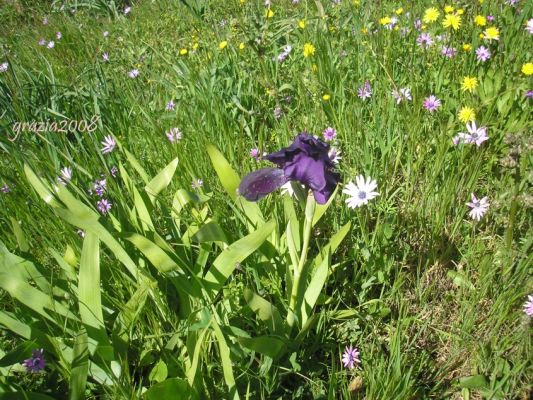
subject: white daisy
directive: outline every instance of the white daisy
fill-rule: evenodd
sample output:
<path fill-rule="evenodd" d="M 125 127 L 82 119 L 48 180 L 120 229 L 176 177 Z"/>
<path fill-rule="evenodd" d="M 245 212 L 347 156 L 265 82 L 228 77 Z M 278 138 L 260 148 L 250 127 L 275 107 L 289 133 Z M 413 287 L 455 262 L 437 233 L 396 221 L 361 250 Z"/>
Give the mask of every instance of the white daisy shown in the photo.
<path fill-rule="evenodd" d="M 477 199 L 475 195 L 473 193 L 472 196 L 472 201 L 467 203 L 467 204 L 471 209 L 469 213 L 469 216 L 473 219 L 479 221 L 483 215 L 487 212 L 489 205 L 488 198 L 486 197 L 481 198 L 483 199 Z"/>
<path fill-rule="evenodd" d="M 367 204 L 369 200 L 371 200 L 380 194 L 374 190 L 377 189 L 377 185 L 376 181 L 369 178 L 365 179 L 362 175 L 356 176 L 356 185 L 352 182 L 348 183 L 344 189 L 343 188 L 343 193 L 347 194 L 349 197 L 346 201 L 348 207 L 352 208 L 356 208 L 363 205 Z"/>
<path fill-rule="evenodd" d="M 58 182 L 64 185 L 68 184 L 68 183 L 72 178 L 72 169 L 69 167 L 64 167 L 64 168 L 60 170 L 60 176 L 57 178 Z"/>

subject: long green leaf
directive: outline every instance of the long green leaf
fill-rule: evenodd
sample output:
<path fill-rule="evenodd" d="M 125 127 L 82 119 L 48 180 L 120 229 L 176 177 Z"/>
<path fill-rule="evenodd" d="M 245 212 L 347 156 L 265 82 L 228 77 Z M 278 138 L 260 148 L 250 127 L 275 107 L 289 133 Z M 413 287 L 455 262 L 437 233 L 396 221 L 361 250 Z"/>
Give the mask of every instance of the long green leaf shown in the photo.
<path fill-rule="evenodd" d="M 282 319 L 278 309 L 269 302 L 258 295 L 251 290 L 245 287 L 244 293 L 244 297 L 249 307 L 256 313 L 260 320 L 266 322 L 271 333 L 282 333 L 284 329 L 283 319 Z"/>
<path fill-rule="evenodd" d="M 89 362 L 88 339 L 86 329 L 82 328 L 75 340 L 73 351 L 73 356 L 69 389 L 69 400 L 83 400 L 85 397 L 85 393 L 87 378 L 89 371 Z"/>
<path fill-rule="evenodd" d="M 101 354 L 108 360 L 113 360 L 113 351 L 108 339 L 105 327 L 102 309 L 101 299 L 100 278 L 99 241 L 96 235 L 91 232 L 87 232 L 83 244 L 80 265 L 78 283 L 78 296 L 81 319 L 86 329 L 89 340 L 89 349 L 91 354 L 94 354 L 97 347 L 101 350 Z"/>
<path fill-rule="evenodd" d="M 237 264 L 242 261 L 256 250 L 268 237 L 275 228 L 276 224 L 274 220 L 271 220 L 247 236 L 233 243 L 216 258 L 205 277 L 206 287 L 213 291 L 218 291 L 223 285 L 235 269 Z"/>
<path fill-rule="evenodd" d="M 235 377 L 234 379 L 232 364 L 230 356 L 230 350 L 228 346 L 224 336 L 219 326 L 213 317 L 211 321 L 211 325 L 214 331 L 215 337 L 217 338 L 220 356 L 221 358 L 224 378 L 229 390 L 228 397 L 235 400 L 239 399 L 239 396 L 235 386 Z"/>
<path fill-rule="evenodd" d="M 148 194 L 153 204 L 156 196 L 169 185 L 173 177 L 177 167 L 178 163 L 178 158 L 175 158 L 148 183 L 145 188 L 146 193 Z"/>

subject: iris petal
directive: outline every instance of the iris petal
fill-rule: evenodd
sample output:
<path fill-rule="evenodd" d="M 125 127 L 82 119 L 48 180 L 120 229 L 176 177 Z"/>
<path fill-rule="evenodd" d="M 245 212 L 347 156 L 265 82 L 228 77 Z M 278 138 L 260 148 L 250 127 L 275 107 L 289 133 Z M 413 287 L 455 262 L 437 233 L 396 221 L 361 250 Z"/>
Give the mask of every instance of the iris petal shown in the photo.
<path fill-rule="evenodd" d="M 256 201 L 266 196 L 286 183 L 288 180 L 282 169 L 276 168 L 264 168 L 250 173 L 242 179 L 238 190 L 240 195 L 242 195 L 247 201 Z"/>

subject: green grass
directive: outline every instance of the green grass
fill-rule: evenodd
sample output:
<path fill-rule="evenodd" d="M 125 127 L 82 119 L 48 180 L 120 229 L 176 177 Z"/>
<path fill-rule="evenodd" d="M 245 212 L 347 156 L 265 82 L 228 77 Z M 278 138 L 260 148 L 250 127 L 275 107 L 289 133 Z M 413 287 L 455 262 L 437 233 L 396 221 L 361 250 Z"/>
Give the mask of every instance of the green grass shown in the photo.
<path fill-rule="evenodd" d="M 531 319 L 521 309 L 532 291 L 531 100 L 524 96 L 533 81 L 520 71 L 523 64 L 532 62 L 531 37 L 523 28 L 533 12 L 532 3 L 520 0 L 516 8 L 499 1 L 453 3 L 464 11 L 460 30 L 448 32 L 441 25 L 444 3 L 343 1 L 338 5 L 328 1 L 273 1 L 273 18 L 266 18 L 263 1 L 139 1 L 125 17 L 119 2 L 89 1 L 75 9 L 76 2 L 68 1 L 64 10 L 39 2 L 9 0 L 0 6 L 4 34 L 0 39 L 0 63 L 7 61 L 10 69 L 0 75 L 0 187 L 7 183 L 12 191 L 0 195 L 0 398 L 9 398 L 11 392 L 43 393 L 52 398 L 160 399 L 182 394 L 183 398 L 345 399 L 525 399 L 532 394 Z M 312 227 L 302 285 L 317 302 L 307 312 L 312 324 L 288 323 L 294 263 L 287 239 L 294 240 L 299 255 L 304 237 L 305 206 L 276 192 L 255 205 L 234 196 L 239 177 L 268 164 L 249 157 L 252 147 L 271 153 L 290 144 L 296 134 L 305 130 L 318 136 L 328 126 L 336 128 L 343 185 L 361 174 L 377 179 L 379 196 L 365 207 L 350 210 L 340 189 L 321 219 Z M 458 49 L 453 60 L 441 56 L 439 42 L 426 51 L 417 46 L 413 23 L 430 5 L 440 8 L 440 20 L 424 28 L 434 36 L 449 33 L 448 45 Z M 88 120 L 96 115 L 100 119 L 94 132 L 21 132 L 15 140 L 14 122 Z M 489 140 L 479 146 L 452 146 L 452 137 L 466 129 L 456 114 L 463 105 L 474 108 L 477 124 L 488 128 Z M 87 189 L 102 176 L 107 179 L 111 213 L 101 217 Z M 478 36 L 485 29 L 472 22 L 476 15 L 494 15 L 501 40 L 490 43 Z M 43 374 L 27 374 L 20 364 L 36 348 L 44 348 L 47 366 Z M 470 193 L 490 198 L 489 212 L 477 223 L 468 216 Z M 362 362 L 354 371 L 343 368 L 340 355 L 350 343 L 360 349 Z M 73 169 L 73 181 L 57 193 L 52 186 L 65 165 Z M 402 6 L 398 30 L 386 30 L 378 21 Z M 430 93 L 442 100 L 442 107 L 432 115 L 421 106 Z M 392 89 L 410 87 L 413 101 L 395 104 Z M 120 144 L 111 154 L 101 154 L 101 140 L 112 134 Z M 485 64 L 476 60 L 474 49 L 484 44 L 493 54 Z M 460 88 L 464 76 L 478 77 L 479 86 L 471 93 Z M 367 79 L 372 83 L 372 98 L 362 101 L 356 91 Z M 164 132 L 179 126 L 184 138 L 176 144 L 169 143 Z M 327 253 L 328 241 L 344 227 L 350 230 Z M 274 61 L 287 43 L 294 48 L 285 63 Z M 317 47 L 313 57 L 302 56 L 305 42 Z M 40 38 L 56 41 L 53 50 L 37 44 Z M 324 285 L 311 281 L 322 272 L 328 273 Z M 205 185 L 193 191 L 191 181 L 200 178 Z M 135 67 L 141 74 L 133 80 L 126 75 Z M 120 169 L 117 179 L 110 176 L 112 166 Z M 176 111 L 164 110 L 172 98 Z M 83 240 L 76 232 L 80 228 L 88 232 Z M 151 179 L 168 165 L 167 174 Z"/>

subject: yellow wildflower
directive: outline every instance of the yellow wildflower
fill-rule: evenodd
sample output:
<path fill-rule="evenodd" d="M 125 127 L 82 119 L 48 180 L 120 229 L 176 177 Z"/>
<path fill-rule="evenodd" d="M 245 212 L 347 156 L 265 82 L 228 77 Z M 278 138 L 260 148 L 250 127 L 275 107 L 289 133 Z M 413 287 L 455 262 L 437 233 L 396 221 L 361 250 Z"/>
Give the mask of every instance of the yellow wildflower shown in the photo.
<path fill-rule="evenodd" d="M 199 44 L 198 43 L 194 43 L 192 47 L 194 51 L 195 50 L 199 47 Z"/>
<path fill-rule="evenodd" d="M 458 115 L 459 120 L 464 123 L 470 122 L 475 120 L 475 113 L 473 109 L 467 106 L 460 108 Z"/>
<path fill-rule="evenodd" d="M 228 43 L 227 41 L 223 41 L 219 43 L 219 49 L 222 50 L 226 48 Z"/>
<path fill-rule="evenodd" d="M 429 8 L 424 11 L 423 21 L 424 23 L 428 24 L 436 21 L 438 18 L 440 14 L 438 10 L 436 8 L 432 7 Z"/>
<path fill-rule="evenodd" d="M 403 7 L 399 7 L 401 8 L 396 9 L 395 12 L 397 15 L 401 15 L 404 11 Z"/>
<path fill-rule="evenodd" d="M 499 30 L 495 27 L 488 27 L 484 32 L 484 36 L 487 40 L 491 41 L 492 40 L 499 40 Z"/>
<path fill-rule="evenodd" d="M 453 14 L 447 14 L 444 18 L 442 25 L 446 28 L 453 28 L 454 30 L 458 30 L 461 24 L 461 18 L 459 15 Z"/>
<path fill-rule="evenodd" d="M 274 13 L 270 8 L 266 10 L 265 13 L 266 18 L 272 18 L 274 15 Z"/>
<path fill-rule="evenodd" d="M 362 29 L 361 27 L 361 32 L 366 35 L 368 34 L 368 28 L 364 27 Z"/>
<path fill-rule="evenodd" d="M 306 24 L 305 20 L 303 19 L 299 21 L 298 24 L 298 25 L 300 29 L 304 29 Z"/>
<path fill-rule="evenodd" d="M 242 50 L 245 48 L 245 45 L 242 41 L 239 45 L 239 49 Z"/>
<path fill-rule="evenodd" d="M 185 48 L 182 48 L 179 52 L 180 55 L 186 55 L 188 52 L 189 51 Z"/>
<path fill-rule="evenodd" d="M 479 36 L 480 39 L 482 39 L 486 36 L 482 33 L 480 33 Z"/>
<path fill-rule="evenodd" d="M 327 101 L 332 97 L 328 94 L 324 94 L 322 97 L 322 99 L 325 101 Z"/>
<path fill-rule="evenodd" d="M 391 18 L 387 16 L 382 18 L 379 21 L 380 24 L 383 25 L 387 25 L 391 23 Z"/>
<path fill-rule="evenodd" d="M 478 85 L 478 81 L 477 78 L 473 77 L 467 77 L 469 76 L 465 77 L 464 76 L 461 86 L 463 91 L 468 91 L 472 92 Z"/>
<path fill-rule="evenodd" d="M 445 13 L 453 13 L 454 9 L 454 7 L 448 5 L 447 4 L 444 8 Z"/>
<path fill-rule="evenodd" d="M 481 15 L 477 15 L 474 20 L 475 24 L 479 26 L 485 26 L 487 22 L 485 17 Z"/>
<path fill-rule="evenodd" d="M 457 10 L 457 14 L 459 15 L 463 15 L 464 13 L 464 9 L 461 8 Z"/>
<path fill-rule="evenodd" d="M 305 43 L 304 46 L 303 53 L 306 58 L 314 55 L 316 50 L 314 46 L 310 43 Z"/>
<path fill-rule="evenodd" d="M 522 65 L 521 72 L 527 76 L 529 76 L 533 74 L 533 63 L 529 62 Z"/>
<path fill-rule="evenodd" d="M 462 45 L 462 49 L 467 52 L 468 52 L 472 50 L 472 48 L 471 44 L 465 43 Z"/>

